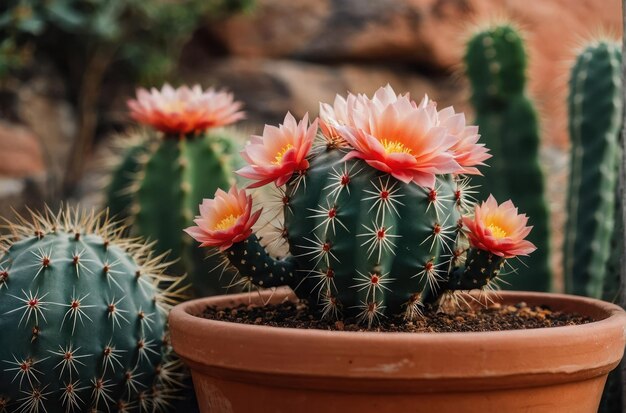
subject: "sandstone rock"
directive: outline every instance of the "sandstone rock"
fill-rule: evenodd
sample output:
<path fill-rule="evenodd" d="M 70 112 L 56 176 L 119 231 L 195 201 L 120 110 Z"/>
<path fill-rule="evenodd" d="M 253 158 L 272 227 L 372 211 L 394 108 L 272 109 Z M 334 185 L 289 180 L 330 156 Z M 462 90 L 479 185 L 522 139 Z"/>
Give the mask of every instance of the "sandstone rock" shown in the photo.
<path fill-rule="evenodd" d="M 413 4 L 409 1 L 385 0 L 370 1 L 352 0 L 289 1 L 285 0 L 261 0 L 253 12 L 236 15 L 219 22 L 211 22 L 211 32 L 230 54 L 249 57 L 293 57 L 319 61 L 374 60 L 389 58 L 395 61 L 415 61 L 427 63 L 431 61 L 430 50 L 419 34 L 425 16 L 431 12 L 429 4 Z"/>
<path fill-rule="evenodd" d="M 459 62 L 462 52 L 463 34 L 476 23 L 503 16 L 522 23 L 527 31 L 536 34 L 537 45 L 554 57 L 567 46 L 562 39 L 575 39 L 601 26 L 619 33 L 621 18 L 619 0 L 604 1 L 599 8 L 597 0 L 556 0 L 528 3 L 519 1 L 497 0 L 321 0 L 313 2 L 302 0 L 258 0 L 255 10 L 210 22 L 209 31 L 225 48 L 229 54 L 252 57 L 297 57 L 316 60 L 369 60 L 392 59 L 396 61 L 422 62 L 441 68 L 449 68 Z"/>
<path fill-rule="evenodd" d="M 0 218 L 12 218 L 15 211 L 21 214 L 26 214 L 29 208 L 33 210 L 42 210 L 47 196 L 46 189 L 46 181 L 44 176 L 40 175 L 34 177 L 22 178 L 8 178 L 0 177 Z"/>
<path fill-rule="evenodd" d="M 27 74 L 24 78 L 13 78 L 0 84 L 0 117 L 24 126 L 32 134 L 38 137 L 40 152 L 45 154 L 48 162 L 47 169 L 48 174 L 57 182 L 61 182 L 75 134 L 76 128 L 76 120 L 73 107 L 67 100 L 66 86 L 62 78 L 50 65 L 43 61 L 38 63 L 37 70 Z"/>
<path fill-rule="evenodd" d="M 39 76 L 20 87 L 17 93 L 18 99 L 18 114 L 21 120 L 33 130 L 42 140 L 43 145 L 51 160 L 49 170 L 59 181 L 65 171 L 76 130 L 76 120 L 72 106 L 65 100 L 65 96 L 53 92 L 54 82 L 59 81 L 43 76 Z"/>
<path fill-rule="evenodd" d="M 258 0 L 256 9 L 253 13 L 237 15 L 219 22 L 211 22 L 211 33 L 229 54 L 241 56 L 288 58 L 334 62 L 374 61 L 378 64 L 412 62 L 426 68 L 449 72 L 461 66 L 464 39 L 472 26 L 504 15 L 522 26 L 529 39 L 531 91 L 538 102 L 544 118 L 545 138 L 548 144 L 566 148 L 568 140 L 565 131 L 565 88 L 567 77 L 567 62 L 572 59 L 577 42 L 582 38 L 598 31 L 621 33 L 621 1 L 609 0 L 600 3 L 596 0 L 554 0 L 531 2 L 500 0 L 319 0 L 314 2 L 302 0 Z"/>
<path fill-rule="evenodd" d="M 28 128 L 3 121 L 0 121 L 0 176 L 18 178 L 45 174 L 45 164 L 44 157 L 39 138 Z"/>
<path fill-rule="evenodd" d="M 337 93 L 345 95 L 347 91 L 371 94 L 379 87 L 389 83 L 398 91 L 408 91 L 418 100 L 426 93 L 443 107 L 454 104 L 459 110 L 466 110 L 463 94 L 465 89 L 461 83 L 448 77 L 435 78 L 422 76 L 406 68 L 401 67 L 391 68 L 382 66 L 345 64 L 332 66 L 288 60 L 281 60 L 246 58 L 227 58 L 219 60 L 213 60 L 210 66 L 199 64 L 195 66 L 187 65 L 182 75 L 186 82 L 223 86 L 234 92 L 236 98 L 244 102 L 248 118 L 247 124 L 255 127 L 256 133 L 260 133 L 259 124 L 282 122 L 287 111 L 291 111 L 295 116 L 302 117 L 307 111 L 313 116 L 317 116 L 320 101 L 332 102 Z"/>
<path fill-rule="evenodd" d="M 0 121 L 0 217 L 11 217 L 13 209 L 23 214 L 27 212 L 27 208 L 40 209 L 50 193 L 46 163 L 40 139 L 27 127 L 4 121 Z"/>

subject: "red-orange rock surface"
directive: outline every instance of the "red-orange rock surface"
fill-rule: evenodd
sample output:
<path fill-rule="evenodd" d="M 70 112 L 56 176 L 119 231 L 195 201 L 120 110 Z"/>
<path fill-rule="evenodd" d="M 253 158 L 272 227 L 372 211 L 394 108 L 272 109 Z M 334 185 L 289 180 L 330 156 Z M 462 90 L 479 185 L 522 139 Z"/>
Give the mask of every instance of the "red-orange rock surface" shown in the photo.
<path fill-rule="evenodd" d="M 45 173 L 45 165 L 42 148 L 38 138 L 27 128 L 0 121 L 0 177 L 26 177 L 39 175 Z"/>
<path fill-rule="evenodd" d="M 531 91 L 540 106 L 546 143 L 563 148 L 567 146 L 564 104 L 568 65 L 580 40 L 599 32 L 621 33 L 621 2 L 617 0 L 390 0 L 365 1 L 361 0 L 257 0 L 257 7 L 252 13 L 237 15 L 212 25 L 211 31 L 229 54 L 251 57 L 293 58 L 327 62 L 364 61 L 393 64 L 409 62 L 434 70 L 455 71 L 460 67 L 465 35 L 473 24 L 501 16 L 511 19 L 522 27 L 527 35 L 531 62 Z"/>

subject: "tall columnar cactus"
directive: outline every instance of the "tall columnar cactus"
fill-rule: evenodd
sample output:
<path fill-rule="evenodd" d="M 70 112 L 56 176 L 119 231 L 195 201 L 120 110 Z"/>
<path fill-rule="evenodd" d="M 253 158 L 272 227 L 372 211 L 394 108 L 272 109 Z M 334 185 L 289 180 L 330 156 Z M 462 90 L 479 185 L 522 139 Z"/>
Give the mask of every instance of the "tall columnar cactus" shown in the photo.
<path fill-rule="evenodd" d="M 601 298 L 605 289 L 609 287 L 607 280 L 619 281 L 606 272 L 612 250 L 611 241 L 614 232 L 618 166 L 620 155 L 619 143 L 622 120 L 621 46 L 616 43 L 602 41 L 587 45 L 578 56 L 571 73 L 568 103 L 569 120 L 568 125 L 572 148 L 571 153 L 569 189 L 567 206 L 568 220 L 565 233 L 564 268 L 567 292 Z"/>
<path fill-rule="evenodd" d="M 511 25 L 499 25 L 475 33 L 468 42 L 465 58 L 466 71 L 470 81 L 472 93 L 471 101 L 476 113 L 476 122 L 487 145 L 491 150 L 494 157 L 489 166 L 483 170 L 484 176 L 476 179 L 474 183 L 479 185 L 481 196 L 491 193 L 497 198 L 514 200 L 521 209 L 533 217 L 533 234 L 528 238 L 539 247 L 537 252 L 523 262 L 527 265 L 520 266 L 518 274 L 509 278 L 510 288 L 524 290 L 547 291 L 551 287 L 549 215 L 544 195 L 544 178 L 539 164 L 538 153 L 540 139 L 537 115 L 534 107 L 526 94 L 526 73 L 527 61 L 523 41 L 518 32 Z"/>
<path fill-rule="evenodd" d="M 620 260 L 623 255 L 621 204 L 617 187 L 619 164 L 622 158 L 620 140 L 623 110 L 621 68 L 621 44 L 608 40 L 600 40 L 587 44 L 577 57 L 571 73 L 568 103 L 569 120 L 568 124 L 571 146 L 570 176 L 567 207 L 568 217 L 565 234 L 564 257 L 565 286 L 567 292 L 615 301 L 618 297 L 620 288 Z M 621 409 L 622 383 L 619 369 L 609 375 L 599 412 L 611 412 Z"/>
<path fill-rule="evenodd" d="M 99 215 L 69 210 L 58 214 L 34 215 L 30 219 L 19 218 L 18 222 L 10 225 L 11 234 L 0 239 L 0 369 L 0 412 L 40 412 L 131 411 L 166 411 L 180 378 L 177 372 L 179 361 L 173 358 L 166 337 L 164 310 L 171 297 L 159 288 L 160 282 L 173 282 L 161 274 L 164 268 L 161 257 L 151 255 L 150 246 L 119 238 L 120 231 Z"/>
<path fill-rule="evenodd" d="M 203 195 L 215 192 L 216 188 L 227 188 L 233 183 L 231 157 L 233 150 L 232 134 L 218 128 L 232 123 L 242 118 L 244 113 L 239 112 L 240 103 L 233 101 L 232 95 L 211 89 L 203 92 L 198 85 L 191 89 L 184 87 L 175 90 L 166 84 L 161 91 L 138 90 L 138 99 L 129 102 L 132 118 L 161 132 L 160 136 L 151 131 L 131 139 L 112 176 L 108 191 L 108 201 L 112 214 L 122 217 L 128 217 L 135 233 L 145 238 L 156 241 L 155 248 L 158 253 L 171 252 L 170 258 L 180 260 L 172 266 L 175 273 L 186 273 L 196 295 L 201 296 L 220 293 L 229 280 L 220 280 L 208 276 L 209 272 L 219 264 L 218 260 L 205 254 L 192 246 L 188 239 L 181 236 L 181 229 L 190 224 L 193 218 L 193 209 L 202 199 Z"/>
<path fill-rule="evenodd" d="M 249 186 L 256 187 L 273 182 L 281 188 L 280 203 L 283 215 L 278 233 L 289 245 L 290 254 L 282 259 L 271 258 L 251 230 L 262 211 L 252 212 L 252 200 L 243 190 L 217 191 L 215 199 L 203 201 L 196 225 L 186 231 L 205 246 L 217 247 L 240 273 L 244 284 L 265 287 L 289 284 L 300 297 L 311 299 L 325 316 L 353 315 L 370 325 L 383 315 L 403 313 L 407 318 L 416 318 L 425 306 L 436 303 L 453 291 L 485 288 L 499 277 L 506 259 L 533 251 L 535 246 L 523 239 L 529 232 L 525 216 L 519 215 L 510 202 L 498 206 L 493 197 L 476 209 L 474 218 L 461 216 L 471 205 L 471 191 L 467 179 L 457 175 L 477 173 L 476 167 L 489 157 L 485 148 L 478 142 L 477 128 L 465 125 L 464 116 L 448 108 L 437 112 L 435 103 L 425 98 L 419 105 L 406 95 L 398 95 L 388 86 L 379 90 L 371 100 L 363 95 L 337 98 L 334 107 L 322 105 L 322 131 L 325 138 L 321 144 L 313 146 L 318 120 L 309 126 L 307 117 L 298 123 L 289 113 L 280 127 L 266 126 L 263 136 L 255 136 L 242 154 L 249 165 L 238 172 L 255 182 Z M 464 224 L 469 231 L 469 248 Z"/>

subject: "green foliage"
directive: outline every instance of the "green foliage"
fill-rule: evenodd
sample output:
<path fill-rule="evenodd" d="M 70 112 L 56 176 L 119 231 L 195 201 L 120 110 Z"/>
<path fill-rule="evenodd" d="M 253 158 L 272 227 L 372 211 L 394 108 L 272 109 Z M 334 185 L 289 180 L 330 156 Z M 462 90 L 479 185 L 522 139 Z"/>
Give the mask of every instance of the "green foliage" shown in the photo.
<path fill-rule="evenodd" d="M 11 227 L 12 234 L 0 240 L 0 330 L 0 412 L 45 411 L 49 413 L 93 410 L 104 411 L 134 405 L 150 411 L 166 411 L 180 378 L 178 370 L 180 362 L 174 358 L 165 340 L 166 294 L 157 287 L 164 279 L 160 258 L 152 256 L 147 246 L 118 238 L 119 231 L 96 215 L 68 211 L 57 215 L 33 216 L 31 220 L 21 219 Z"/>
<path fill-rule="evenodd" d="M 107 47 L 115 49 L 118 57 L 130 64 L 141 81 L 153 83 L 160 81 L 170 72 L 183 44 L 206 16 L 216 16 L 252 7 L 250 0 L 189 0 L 177 1 L 143 0 L 6 0 L 6 5 L 0 13 L 0 38 L 10 38 L 17 47 L 29 45 L 49 51 L 62 45 L 63 49 L 71 49 L 72 53 L 86 53 L 95 48 Z"/>
<path fill-rule="evenodd" d="M 480 186 L 480 198 L 486 198 L 490 192 L 498 199 L 505 200 L 511 198 L 515 204 L 531 218 L 530 224 L 534 227 L 528 239 L 539 248 L 532 256 L 524 259 L 524 265 L 518 268 L 518 274 L 509 278 L 506 288 L 537 291 L 548 291 L 551 285 L 549 215 L 544 193 L 545 184 L 538 157 L 540 137 L 536 110 L 526 95 L 526 55 L 522 38 L 512 26 L 500 25 L 478 32 L 468 41 L 465 62 L 472 91 L 471 101 L 476 111 L 476 121 L 483 140 L 493 156 L 488 162 L 489 168 L 483 169 L 484 177 L 478 177 L 473 181 Z"/>
<path fill-rule="evenodd" d="M 29 49 L 18 49 L 12 38 L 7 38 L 0 41 L 0 80 L 4 78 L 13 71 L 19 68 L 29 60 Z"/>
<path fill-rule="evenodd" d="M 352 315 L 371 326 L 380 316 L 404 313 L 407 319 L 414 319 L 426 304 L 435 304 L 450 291 L 482 288 L 498 277 L 505 260 L 487 253 L 475 251 L 465 254 L 467 243 L 459 225 L 461 213 L 467 205 L 467 197 L 470 193 L 466 180 L 459 181 L 450 176 L 439 176 L 434 190 L 425 189 L 412 183 L 404 183 L 370 166 L 362 160 L 342 160 L 347 152 L 343 149 L 321 146 L 308 158 L 310 166 L 305 174 L 295 174 L 287 184 L 285 193 L 279 193 L 275 203 L 282 208 L 284 224 L 276 237 L 288 242 L 290 255 L 281 261 L 270 257 L 254 234 L 244 241 L 234 245 L 225 252 L 230 262 L 242 275 L 242 284 L 266 287 L 289 284 L 299 296 L 319 305 L 320 312 L 325 316 Z"/>
<path fill-rule="evenodd" d="M 221 257 L 207 257 L 203 251 L 195 247 L 181 229 L 193 225 L 194 211 L 204 198 L 215 192 L 217 188 L 227 189 L 233 183 L 231 155 L 234 150 L 231 137 L 224 131 L 211 131 L 198 136 L 176 137 L 158 137 L 141 136 L 129 139 L 128 149 L 124 152 L 112 175 L 107 191 L 107 202 L 113 215 L 129 220 L 134 233 L 156 242 L 154 249 L 159 253 L 169 252 L 171 260 L 178 260 L 170 270 L 180 274 L 187 273 L 189 282 L 197 296 L 206 296 L 225 292 L 223 288 L 231 279 L 225 275 L 221 280 L 207 275 L 221 263 Z"/>

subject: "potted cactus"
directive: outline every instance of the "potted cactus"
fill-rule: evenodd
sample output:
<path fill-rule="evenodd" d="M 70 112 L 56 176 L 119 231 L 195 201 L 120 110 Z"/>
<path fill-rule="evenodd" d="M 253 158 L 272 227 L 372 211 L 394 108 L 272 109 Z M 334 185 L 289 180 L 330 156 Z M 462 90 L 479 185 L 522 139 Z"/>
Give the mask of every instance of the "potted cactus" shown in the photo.
<path fill-rule="evenodd" d="M 503 293 L 489 298 L 507 305 L 523 302 L 578 313 L 595 321 L 581 325 L 520 331 L 430 333 L 325 331 L 244 324 L 205 319 L 199 316 L 208 307 L 259 306 L 306 298 L 314 318 L 357 320 L 364 330 L 375 330 L 390 319 L 412 324 L 456 301 L 482 298 L 507 273 L 507 263 L 536 249 L 526 238 L 532 228 L 510 200 L 499 204 L 492 196 L 478 204 L 473 198 L 469 179 L 490 155 L 479 141 L 478 128 L 466 125 L 464 115 L 449 108 L 440 109 L 426 97 L 419 103 L 387 86 L 378 90 L 372 98 L 362 95 L 338 96 L 333 105 L 321 104 L 319 117 L 310 124 L 307 116 L 299 122 L 289 113 L 281 126 L 266 126 L 262 136 L 254 136 L 241 154 L 249 164 L 237 172 L 252 181 L 250 189 L 270 184 L 279 188 L 277 201 L 258 209 L 245 189 L 217 190 L 214 199 L 204 199 L 195 225 L 185 231 L 204 246 L 222 255 L 226 266 L 239 272 L 241 285 L 262 291 L 191 301 L 175 308 L 169 316 L 174 349 L 190 365 L 202 411 L 236 412 L 445 411 L 477 411 L 590 412 L 596 408 L 607 373 L 616 366 L 623 354 L 626 315 L 619 307 L 591 299 L 536 293 Z M 288 245 L 289 253 L 277 259 L 262 245 L 253 227 L 261 215 L 269 215 L 279 237 Z"/>

